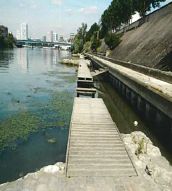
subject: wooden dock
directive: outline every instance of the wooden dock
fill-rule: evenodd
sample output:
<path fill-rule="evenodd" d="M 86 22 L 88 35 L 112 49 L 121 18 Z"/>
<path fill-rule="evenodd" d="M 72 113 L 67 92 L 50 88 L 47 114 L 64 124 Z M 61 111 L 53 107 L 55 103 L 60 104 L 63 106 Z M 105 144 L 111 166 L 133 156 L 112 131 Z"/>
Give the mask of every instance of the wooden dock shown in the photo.
<path fill-rule="evenodd" d="M 84 60 L 80 60 L 78 69 L 77 82 L 77 86 L 80 87 L 91 88 L 93 85 L 93 78 L 90 71 L 88 67 L 88 61 L 83 59 Z"/>
<path fill-rule="evenodd" d="M 89 95 L 93 98 L 94 98 L 96 93 L 96 89 L 94 88 L 76 88 L 77 93 L 77 97 L 79 97 L 81 95 Z"/>
<path fill-rule="evenodd" d="M 122 141 L 119 133 L 116 126 L 111 117 L 102 99 L 96 98 L 75 98 L 74 103 L 73 110 L 70 127 L 66 160 L 67 164 L 66 171 L 66 177 L 92 177 L 96 176 L 101 177 L 111 177 L 136 176 L 137 174 L 128 154 Z"/>

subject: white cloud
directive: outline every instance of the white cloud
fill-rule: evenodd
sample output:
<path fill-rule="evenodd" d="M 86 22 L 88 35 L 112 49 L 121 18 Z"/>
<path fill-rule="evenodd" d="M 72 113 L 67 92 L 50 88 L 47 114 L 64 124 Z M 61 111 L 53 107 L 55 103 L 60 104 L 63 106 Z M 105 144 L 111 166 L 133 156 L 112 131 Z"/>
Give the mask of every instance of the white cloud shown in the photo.
<path fill-rule="evenodd" d="M 36 9 L 37 7 L 36 1 L 34 0 L 28 1 L 24 1 L 24 0 L 20 2 L 19 7 L 23 8 L 27 8 Z"/>
<path fill-rule="evenodd" d="M 89 6 L 91 7 L 87 7 L 79 9 L 79 12 L 85 14 L 93 14 L 97 13 L 98 9 L 96 6 Z"/>
<path fill-rule="evenodd" d="M 71 9 L 67 9 L 64 11 L 70 15 L 74 14 L 73 13 L 73 10 Z"/>
<path fill-rule="evenodd" d="M 38 8 L 37 4 L 33 4 L 32 3 L 31 8 L 36 9 Z"/>
<path fill-rule="evenodd" d="M 61 5 L 63 1 L 64 0 L 51 0 L 52 4 L 59 5 Z"/>

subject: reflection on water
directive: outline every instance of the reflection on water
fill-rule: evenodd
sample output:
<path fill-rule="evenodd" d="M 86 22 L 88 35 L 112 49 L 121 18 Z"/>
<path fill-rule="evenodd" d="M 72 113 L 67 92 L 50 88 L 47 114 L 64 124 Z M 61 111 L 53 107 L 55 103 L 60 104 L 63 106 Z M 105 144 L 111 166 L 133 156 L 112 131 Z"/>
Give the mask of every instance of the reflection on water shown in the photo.
<path fill-rule="evenodd" d="M 29 62 L 28 49 L 19 49 L 17 52 L 17 59 L 18 63 L 21 68 L 22 73 L 23 72 L 27 72 L 29 67 Z"/>
<path fill-rule="evenodd" d="M 4 69 L 9 68 L 10 61 L 13 59 L 13 51 L 9 51 L 5 50 L 6 51 L 0 51 L 0 56 L 1 60 L 0 58 L 0 64 L 1 72 L 3 72 L 3 70 L 6 70 Z"/>
<path fill-rule="evenodd" d="M 58 161 L 64 161 L 65 157 L 68 131 L 76 82 L 75 68 L 69 67 L 59 64 L 59 60 L 70 57 L 71 56 L 69 52 L 60 52 L 56 50 L 48 49 L 41 49 L 37 48 L 31 49 L 23 48 L 0 52 L 0 183 L 13 180 L 19 178 L 19 177 L 42 167 L 42 166 L 52 164 Z"/>

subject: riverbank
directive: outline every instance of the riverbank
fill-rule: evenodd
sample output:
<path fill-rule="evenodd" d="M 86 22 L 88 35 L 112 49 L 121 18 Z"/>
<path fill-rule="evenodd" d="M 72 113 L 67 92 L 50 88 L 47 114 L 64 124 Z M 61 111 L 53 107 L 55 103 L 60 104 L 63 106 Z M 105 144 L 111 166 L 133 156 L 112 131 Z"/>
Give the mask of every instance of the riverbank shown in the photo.
<path fill-rule="evenodd" d="M 62 64 L 68 65 L 71 66 L 78 66 L 79 64 L 80 59 L 83 59 L 84 58 L 82 54 L 72 54 L 72 58 L 70 59 L 63 59 L 59 62 Z"/>
<path fill-rule="evenodd" d="M 71 66 L 78 66 L 79 64 L 79 59 L 64 59 L 59 62 L 62 64 L 63 64 Z"/>
<path fill-rule="evenodd" d="M 47 191 L 51 190 L 56 191 L 71 191 L 72 189 L 76 190 L 85 191 L 91 190 L 98 191 L 105 191 L 113 190 L 122 191 L 129 190 L 150 191 L 160 191 L 164 190 L 166 191 L 170 191 L 172 187 L 172 168 L 164 157 L 162 157 L 160 152 L 158 148 L 154 146 L 147 136 L 140 132 L 134 132 L 130 134 L 123 134 L 122 137 L 124 141 L 126 147 L 129 153 L 138 172 L 138 176 L 134 177 L 122 178 L 123 179 L 117 178 L 116 179 L 108 177 L 106 179 L 103 177 L 79 177 L 65 178 L 65 163 L 55 163 L 57 164 L 47 166 L 34 173 L 31 173 L 13 182 L 0 185 L 0 191 L 21 191 L 25 190 L 34 191 Z M 140 151 L 138 151 L 140 147 Z"/>
<path fill-rule="evenodd" d="M 137 131 L 136 131 L 129 134 L 122 134 L 122 137 L 126 146 L 126 147 L 130 154 L 132 160 L 137 170 L 139 176 L 143 178 L 142 180 L 146 183 L 148 180 L 151 185 L 153 185 L 158 188 L 156 189 L 163 190 L 168 190 L 170 191 L 172 187 L 172 167 L 166 159 L 162 156 L 160 151 L 158 147 L 155 147 L 151 141 L 144 133 Z"/>
<path fill-rule="evenodd" d="M 170 3 L 169 5 L 153 13 L 146 17 L 146 21 L 143 25 L 135 27 L 127 32 L 124 33 L 121 39 L 121 43 L 110 53 L 110 57 L 116 59 L 134 63 L 136 64 L 167 71 L 172 71 L 171 61 L 172 51 L 172 21 L 171 23 L 172 17 L 172 4 Z"/>

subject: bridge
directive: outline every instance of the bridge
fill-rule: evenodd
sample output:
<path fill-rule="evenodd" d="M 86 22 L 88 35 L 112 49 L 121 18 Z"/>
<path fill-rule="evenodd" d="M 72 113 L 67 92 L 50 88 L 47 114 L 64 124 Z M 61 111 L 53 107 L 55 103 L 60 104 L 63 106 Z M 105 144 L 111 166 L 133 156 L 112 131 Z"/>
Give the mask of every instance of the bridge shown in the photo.
<path fill-rule="evenodd" d="M 67 48 L 69 48 L 70 49 L 72 45 L 72 43 L 66 42 L 59 42 L 61 41 L 57 42 L 47 42 L 39 40 L 27 39 L 29 40 L 17 40 L 16 43 L 17 46 L 30 46 L 34 47 L 32 46 L 45 47 L 43 46 L 48 47 L 64 48 L 62 47 Z"/>

